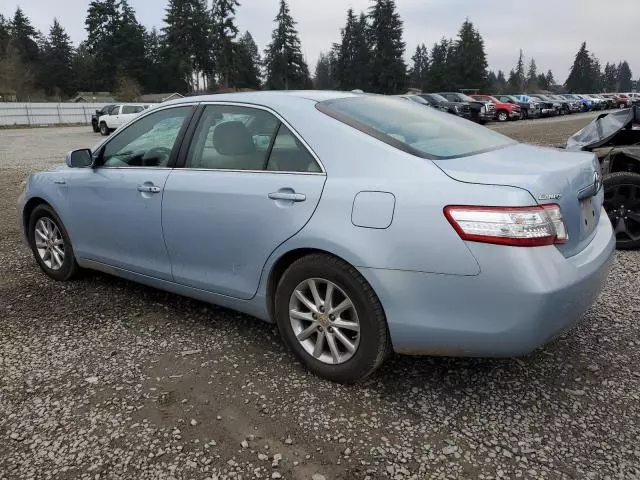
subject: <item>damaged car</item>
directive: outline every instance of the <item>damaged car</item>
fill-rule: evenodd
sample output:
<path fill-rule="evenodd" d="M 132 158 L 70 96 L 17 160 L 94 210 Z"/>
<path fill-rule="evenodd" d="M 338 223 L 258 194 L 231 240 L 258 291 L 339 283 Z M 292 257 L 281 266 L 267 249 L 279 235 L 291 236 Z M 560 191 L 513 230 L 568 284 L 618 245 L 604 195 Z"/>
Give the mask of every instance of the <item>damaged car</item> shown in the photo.
<path fill-rule="evenodd" d="M 616 238 L 617 249 L 636 249 L 640 247 L 640 107 L 635 106 L 631 108 L 600 115 L 585 127 L 568 139 L 565 149 L 575 151 L 579 150 L 593 152 L 600 162 L 602 179 L 600 180 L 604 189 L 604 207 L 612 223 Z M 594 179 L 594 186 L 599 180 Z"/>

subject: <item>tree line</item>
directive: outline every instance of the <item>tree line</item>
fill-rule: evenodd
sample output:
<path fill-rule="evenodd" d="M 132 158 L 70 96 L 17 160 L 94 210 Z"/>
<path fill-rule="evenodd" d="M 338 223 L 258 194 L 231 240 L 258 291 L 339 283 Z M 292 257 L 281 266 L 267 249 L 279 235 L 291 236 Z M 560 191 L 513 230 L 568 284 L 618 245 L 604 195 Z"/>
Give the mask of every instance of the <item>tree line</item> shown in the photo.
<path fill-rule="evenodd" d="M 113 91 L 123 100 L 131 100 L 143 92 L 208 92 L 232 89 L 296 89 L 307 88 L 351 90 L 356 89 L 379 93 L 404 93 L 410 88 L 432 91 L 469 89 L 499 93 L 516 93 L 550 88 L 556 84 L 552 71 L 540 72 L 533 58 L 526 64 L 522 49 L 515 66 L 509 73 L 489 71 L 483 36 L 468 18 L 463 22 L 455 38 L 443 38 L 429 49 L 423 43 L 417 46 L 408 66 L 405 60 L 406 44 L 403 39 L 403 23 L 394 0 L 374 0 L 366 12 L 347 11 L 346 22 L 340 33 L 340 40 L 319 56 L 313 80 L 304 58 L 298 31 L 286 0 L 280 0 L 270 44 L 261 52 L 250 32 L 240 33 L 235 21 L 239 0 L 213 0 L 210 8 L 207 0 L 168 0 L 162 28 L 148 30 L 138 20 L 127 0 L 92 0 L 89 5 L 85 25 L 88 38 L 75 48 L 64 28 L 55 18 L 47 35 L 36 30 L 19 7 L 10 20 L 0 15 L 0 94 L 13 93 L 20 99 L 51 97 L 66 98 L 78 91 Z M 602 71 L 600 61 L 582 43 L 564 86 L 574 92 L 627 91 L 632 89 L 632 73 L 627 62 L 607 63 Z"/>
<path fill-rule="evenodd" d="M 320 89 L 359 89 L 380 93 L 405 93 L 409 87 L 425 91 L 468 90 L 489 91 L 495 93 L 511 93 L 534 92 L 558 87 L 552 71 L 540 72 L 534 58 L 526 66 L 524 54 L 521 49 L 516 65 L 507 75 L 500 69 L 496 72 L 489 70 L 483 38 L 478 30 L 468 18 L 463 22 L 455 39 L 443 38 L 429 49 L 424 43 L 417 46 L 408 67 L 404 65 L 405 44 L 402 40 L 403 28 L 393 0 L 382 0 L 375 3 L 366 14 L 362 11 L 358 16 L 351 8 L 347 12 L 346 24 L 341 30 L 341 39 L 327 51 L 320 54 L 315 70 L 314 85 Z M 632 74 L 628 62 L 607 63 L 603 71 L 598 59 L 585 48 L 587 43 L 583 43 L 571 68 L 571 72 L 564 85 L 564 89 L 575 92 L 630 91 L 633 87 Z"/>
<path fill-rule="evenodd" d="M 162 28 L 147 30 L 137 19 L 135 12 L 127 0 L 92 0 L 89 5 L 85 25 L 88 38 L 75 48 L 64 28 L 55 18 L 47 36 L 36 30 L 19 7 L 11 20 L 0 15 L 0 95 L 10 93 L 21 99 L 52 97 L 66 98 L 79 91 L 115 91 L 121 100 L 130 100 L 145 92 L 207 92 L 225 89 L 276 89 L 312 88 L 312 82 L 308 67 L 303 57 L 300 40 L 286 0 L 280 0 L 271 41 L 262 55 L 250 32 L 240 33 L 234 21 L 239 0 L 214 0 L 210 8 L 206 0 L 169 0 Z"/>

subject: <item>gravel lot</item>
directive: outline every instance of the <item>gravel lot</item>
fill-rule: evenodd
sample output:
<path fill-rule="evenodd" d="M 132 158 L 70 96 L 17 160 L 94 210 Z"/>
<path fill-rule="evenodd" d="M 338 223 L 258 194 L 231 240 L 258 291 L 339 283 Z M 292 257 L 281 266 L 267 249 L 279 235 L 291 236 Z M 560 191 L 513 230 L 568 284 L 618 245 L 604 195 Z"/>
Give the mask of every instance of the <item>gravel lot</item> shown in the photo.
<path fill-rule="evenodd" d="M 331 384 L 306 373 L 282 346 L 275 327 L 236 313 L 99 274 L 61 285 L 45 278 L 18 239 L 15 202 L 27 173 L 60 161 L 66 150 L 93 145 L 99 138 L 88 126 L 31 130 L 0 130 L 0 295 L 0 478 L 116 479 L 199 478 L 375 479 L 478 478 L 640 479 L 640 253 L 619 252 L 606 289 L 580 326 L 527 358 L 497 360 L 396 357 L 366 382 L 352 387 Z M 591 114 L 512 123 L 492 127 L 517 139 L 539 144 L 557 144 L 590 120 Z"/>

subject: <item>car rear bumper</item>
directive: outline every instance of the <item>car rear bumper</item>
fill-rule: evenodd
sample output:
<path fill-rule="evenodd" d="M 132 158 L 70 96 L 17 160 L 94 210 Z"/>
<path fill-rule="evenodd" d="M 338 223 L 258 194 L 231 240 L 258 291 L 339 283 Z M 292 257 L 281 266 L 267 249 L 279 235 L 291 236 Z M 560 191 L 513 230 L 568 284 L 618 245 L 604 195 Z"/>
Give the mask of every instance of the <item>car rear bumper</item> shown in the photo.
<path fill-rule="evenodd" d="M 361 268 L 361 272 L 370 283 L 378 295 L 385 311 L 394 348 L 398 353 L 422 355 L 473 356 L 499 357 L 528 354 L 577 322 L 598 297 L 609 271 L 615 249 L 615 242 L 607 215 L 603 211 L 593 240 L 585 249 L 573 257 L 565 258 L 556 247 L 521 248 L 475 243 L 467 244 L 481 266 L 481 273 L 476 276 L 443 275 L 415 272 Z"/>

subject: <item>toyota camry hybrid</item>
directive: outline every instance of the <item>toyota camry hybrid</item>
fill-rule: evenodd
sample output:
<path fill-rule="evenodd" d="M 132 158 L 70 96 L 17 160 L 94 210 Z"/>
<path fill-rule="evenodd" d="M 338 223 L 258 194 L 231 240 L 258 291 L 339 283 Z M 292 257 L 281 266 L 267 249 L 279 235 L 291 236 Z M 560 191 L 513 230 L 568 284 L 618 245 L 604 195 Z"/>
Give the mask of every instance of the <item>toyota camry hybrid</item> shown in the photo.
<path fill-rule="evenodd" d="M 526 354 L 573 325 L 595 301 L 607 276 L 615 246 L 611 223 L 602 208 L 603 198 L 598 160 L 593 154 L 526 146 L 472 122 L 397 98 L 354 92 L 248 92 L 187 98 L 150 108 L 92 149 L 71 151 L 64 166 L 31 175 L 21 196 L 19 210 L 24 237 L 41 269 L 55 280 L 70 280 L 82 269 L 93 269 L 247 313 L 277 324 L 284 342 L 308 369 L 328 379 L 349 384 L 370 375 L 393 351 L 412 355 L 507 356 Z"/>

